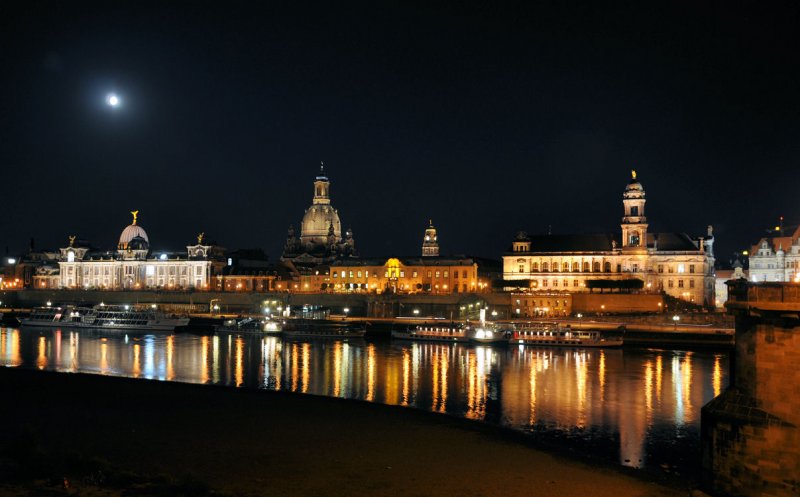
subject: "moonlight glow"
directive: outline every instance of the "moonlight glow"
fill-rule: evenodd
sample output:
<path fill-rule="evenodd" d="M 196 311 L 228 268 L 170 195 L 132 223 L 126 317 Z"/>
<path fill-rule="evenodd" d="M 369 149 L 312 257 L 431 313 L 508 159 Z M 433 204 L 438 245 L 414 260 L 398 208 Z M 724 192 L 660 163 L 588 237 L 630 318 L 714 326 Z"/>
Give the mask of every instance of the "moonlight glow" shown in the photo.
<path fill-rule="evenodd" d="M 117 107 L 120 105 L 120 101 L 119 97 L 115 94 L 112 93 L 107 95 L 106 99 L 106 103 L 111 107 Z"/>

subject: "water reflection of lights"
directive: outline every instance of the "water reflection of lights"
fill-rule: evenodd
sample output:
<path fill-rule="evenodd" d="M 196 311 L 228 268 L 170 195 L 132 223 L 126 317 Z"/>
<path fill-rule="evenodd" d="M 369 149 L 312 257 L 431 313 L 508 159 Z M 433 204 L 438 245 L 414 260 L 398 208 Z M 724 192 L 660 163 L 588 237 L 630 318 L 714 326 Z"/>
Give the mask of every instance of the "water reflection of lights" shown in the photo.
<path fill-rule="evenodd" d="M 285 342 L 273 336 L 256 339 L 185 334 L 143 337 L 117 335 L 107 338 L 83 331 L 63 334 L 58 331 L 42 336 L 0 328 L 0 359 L 5 366 L 21 363 L 23 367 L 92 372 L 139 377 L 152 375 L 163 379 L 236 385 L 257 385 L 270 391 L 288 387 L 301 392 L 412 406 L 480 420 L 489 420 L 524 430 L 571 432 L 585 427 L 581 437 L 607 436 L 618 445 L 621 464 L 641 466 L 651 451 L 653 435 L 685 425 L 698 426 L 700 406 L 725 388 L 727 356 L 696 353 L 625 350 L 584 350 L 526 347 L 499 348 L 431 343 L 399 343 Z"/>
<path fill-rule="evenodd" d="M 200 378 L 200 382 L 205 384 L 209 382 L 210 378 L 209 369 L 209 338 L 210 337 L 206 336 L 201 337 Z"/>
<path fill-rule="evenodd" d="M 141 373 L 140 358 L 140 346 L 137 342 L 133 346 L 132 374 L 135 378 L 139 377 Z"/>
<path fill-rule="evenodd" d="M 656 357 L 656 367 L 655 365 L 656 373 L 656 398 L 660 406 L 661 403 L 662 381 L 663 360 L 662 355 L 658 354 Z"/>
<path fill-rule="evenodd" d="M 408 350 L 403 349 L 403 353 L 402 366 L 403 370 L 402 375 L 402 398 L 401 405 L 405 406 L 409 405 L 410 377 L 411 369 L 411 356 Z"/>
<path fill-rule="evenodd" d="M 715 398 L 721 394 L 722 384 L 722 370 L 720 362 L 720 355 L 715 355 L 713 371 L 712 378 L 713 391 Z"/>
<path fill-rule="evenodd" d="M 239 387 L 244 384 L 244 341 L 242 337 L 237 337 L 235 344 L 235 386 Z"/>
<path fill-rule="evenodd" d="M 99 368 L 100 372 L 104 374 L 108 371 L 109 367 L 108 358 L 108 346 L 107 342 L 103 341 L 100 345 L 100 361 Z"/>
<path fill-rule="evenodd" d="M 375 398 L 375 371 L 376 367 L 375 352 L 375 346 L 371 343 L 368 347 L 367 362 L 367 392 L 365 398 L 365 400 L 372 402 Z"/>
<path fill-rule="evenodd" d="M 310 362 L 311 345 L 308 343 L 304 343 L 302 349 L 302 392 L 307 393 L 309 388 L 311 367 Z"/>
<path fill-rule="evenodd" d="M 152 336 L 146 336 L 144 340 L 145 344 L 144 347 L 144 377 L 150 379 L 154 377 L 155 361 L 155 351 L 154 340 Z"/>
<path fill-rule="evenodd" d="M 291 383 L 290 390 L 294 392 L 298 390 L 299 373 L 298 352 L 299 347 L 297 343 L 292 343 L 289 358 L 291 365 Z"/>
<path fill-rule="evenodd" d="M 219 367 L 219 336 L 215 335 L 212 340 L 212 380 L 214 384 L 219 383 L 220 374 Z"/>
<path fill-rule="evenodd" d="M 646 412 L 648 420 L 648 425 L 652 423 L 653 405 L 653 366 L 652 361 L 648 360 L 645 364 L 645 398 Z"/>
<path fill-rule="evenodd" d="M 333 385 L 333 397 L 339 397 L 341 393 L 341 384 L 342 352 L 343 348 L 341 342 L 336 342 L 334 346 L 334 360 L 333 362 L 334 366 Z"/>
<path fill-rule="evenodd" d="M 37 366 L 39 370 L 44 369 L 47 365 L 48 361 L 47 356 L 47 347 L 46 340 L 44 336 L 40 336 L 38 342 L 38 351 Z"/>
<path fill-rule="evenodd" d="M 167 337 L 166 350 L 166 379 L 171 382 L 175 377 L 174 362 L 174 335 L 170 335 Z"/>
<path fill-rule="evenodd" d="M 606 372 L 606 360 L 605 351 L 601 349 L 598 367 L 598 375 L 600 390 L 600 400 L 603 401 L 605 400 L 605 394 Z"/>

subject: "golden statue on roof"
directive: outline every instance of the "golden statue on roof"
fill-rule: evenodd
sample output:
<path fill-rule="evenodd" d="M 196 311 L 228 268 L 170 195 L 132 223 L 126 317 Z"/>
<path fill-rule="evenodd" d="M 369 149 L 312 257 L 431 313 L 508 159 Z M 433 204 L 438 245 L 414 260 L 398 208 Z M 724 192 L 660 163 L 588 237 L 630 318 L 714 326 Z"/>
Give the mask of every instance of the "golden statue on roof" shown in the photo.
<path fill-rule="evenodd" d="M 133 217 L 133 220 L 132 225 L 136 225 L 137 223 L 137 218 L 139 211 L 137 210 L 133 211 L 130 211 Z"/>
<path fill-rule="evenodd" d="M 201 245 L 204 237 L 204 232 L 202 232 L 197 235 L 197 241 L 198 245 Z"/>
<path fill-rule="evenodd" d="M 73 247 L 75 242 L 76 236 L 72 235 L 68 237 L 69 241 L 69 247 Z"/>
<path fill-rule="evenodd" d="M 636 170 L 631 170 L 632 178 L 632 179 L 636 180 L 637 176 Z"/>

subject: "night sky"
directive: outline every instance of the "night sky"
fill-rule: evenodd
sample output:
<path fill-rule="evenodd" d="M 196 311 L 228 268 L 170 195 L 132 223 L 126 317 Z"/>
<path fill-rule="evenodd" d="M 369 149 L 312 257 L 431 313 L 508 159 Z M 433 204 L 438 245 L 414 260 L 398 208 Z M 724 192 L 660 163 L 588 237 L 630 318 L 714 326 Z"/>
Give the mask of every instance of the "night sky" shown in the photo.
<path fill-rule="evenodd" d="M 332 199 L 345 227 L 353 227 L 359 252 L 366 256 L 418 254 L 428 218 L 438 227 L 443 253 L 462 253 L 499 258 L 517 231 L 566 233 L 617 231 L 622 213 L 621 195 L 634 167 L 647 191 L 650 230 L 703 234 L 708 223 L 715 225 L 719 259 L 756 241 L 783 214 L 787 225 L 800 223 L 800 21 L 791 4 L 729 2 L 699 8 L 694 1 L 658 6 L 638 2 L 590 7 L 562 2 L 483 5 L 393 3 L 332 5 L 286 1 L 241 3 L 27 2 L 0 6 L 0 163 L 3 187 L 0 244 L 14 252 L 25 251 L 32 236 L 38 248 L 58 248 L 73 233 L 101 248 L 111 248 L 137 208 L 154 250 L 183 248 L 201 231 L 227 248 L 263 247 L 274 261 L 280 255 L 289 223 L 297 227 L 312 198 L 312 182 L 322 160 L 332 181 Z M 117 92 L 123 104 L 114 110 L 104 103 L 108 92 Z"/>

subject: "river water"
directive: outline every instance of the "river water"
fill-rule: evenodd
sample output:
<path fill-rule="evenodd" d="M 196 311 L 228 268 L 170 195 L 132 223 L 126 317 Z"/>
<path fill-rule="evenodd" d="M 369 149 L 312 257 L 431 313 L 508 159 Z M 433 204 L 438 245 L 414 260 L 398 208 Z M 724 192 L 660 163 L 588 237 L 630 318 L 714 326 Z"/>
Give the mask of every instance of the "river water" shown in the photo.
<path fill-rule="evenodd" d="M 616 461 L 621 465 L 695 478 L 699 468 L 701 407 L 728 386 L 728 353 L 643 349 L 564 349 L 515 346 L 497 347 L 387 341 L 297 341 L 271 337 L 223 334 L 207 336 L 185 333 L 169 335 L 131 334 L 116 332 L 0 328 L 0 365 L 65 372 L 76 372 L 193 383 L 206 383 L 273 390 L 281 390 L 405 406 L 506 426 L 569 449 Z"/>

